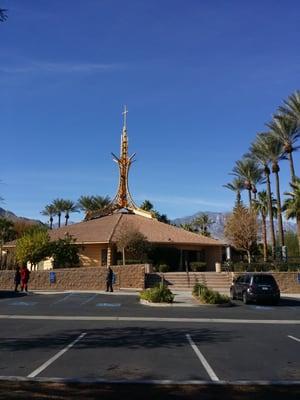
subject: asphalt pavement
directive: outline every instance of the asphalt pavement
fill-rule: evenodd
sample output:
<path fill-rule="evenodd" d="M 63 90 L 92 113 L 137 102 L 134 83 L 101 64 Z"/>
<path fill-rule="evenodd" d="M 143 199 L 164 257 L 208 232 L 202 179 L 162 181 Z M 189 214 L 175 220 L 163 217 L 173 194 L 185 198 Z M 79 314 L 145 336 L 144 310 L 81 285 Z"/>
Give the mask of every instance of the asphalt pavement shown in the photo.
<path fill-rule="evenodd" d="M 47 294 L 43 293 L 16 294 L 10 292 L 0 293 L 0 382 L 41 381 L 67 382 L 72 380 L 82 384 L 89 382 L 121 383 L 181 384 L 188 385 L 242 383 L 264 385 L 268 383 L 290 385 L 288 390 L 300 386 L 300 301 L 296 299 L 282 299 L 278 306 L 262 305 L 245 305 L 237 301 L 230 307 L 184 305 L 168 307 L 152 307 L 141 305 L 135 293 L 88 293 L 68 292 Z"/>

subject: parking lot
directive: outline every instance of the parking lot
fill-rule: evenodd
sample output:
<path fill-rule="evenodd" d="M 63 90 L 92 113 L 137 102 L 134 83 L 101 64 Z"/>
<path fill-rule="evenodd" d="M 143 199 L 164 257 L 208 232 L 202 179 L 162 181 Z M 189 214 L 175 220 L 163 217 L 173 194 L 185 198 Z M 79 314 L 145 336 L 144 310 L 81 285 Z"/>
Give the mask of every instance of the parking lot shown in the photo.
<path fill-rule="evenodd" d="M 136 294 L 129 295 L 93 293 L 59 293 L 49 295 L 43 294 L 31 294 L 23 296 L 6 295 L 0 298 L 0 371 L 1 379 L 74 380 L 81 382 L 137 382 L 162 384 L 198 384 L 210 382 L 248 382 L 265 384 L 270 381 L 277 383 L 298 383 L 300 379 L 300 302 L 293 300 L 283 300 L 279 306 L 255 305 L 244 305 L 238 301 L 234 307 L 226 308 L 211 306 L 154 308 L 139 304 Z"/>

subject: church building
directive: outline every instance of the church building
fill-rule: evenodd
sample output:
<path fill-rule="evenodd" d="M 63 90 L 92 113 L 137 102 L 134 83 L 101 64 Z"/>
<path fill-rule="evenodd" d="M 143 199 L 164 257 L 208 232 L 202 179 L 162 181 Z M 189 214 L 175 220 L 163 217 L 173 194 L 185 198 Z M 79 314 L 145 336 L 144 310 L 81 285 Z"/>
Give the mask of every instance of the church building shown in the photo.
<path fill-rule="evenodd" d="M 182 269 L 189 261 L 205 261 L 207 270 L 215 270 L 215 262 L 221 262 L 223 243 L 215 239 L 187 231 L 181 228 L 158 221 L 151 212 L 140 209 L 133 200 L 129 190 L 128 180 L 129 170 L 135 155 L 128 156 L 128 139 L 126 121 L 127 111 L 125 106 L 124 113 L 124 122 L 121 137 L 121 148 L 119 157 L 112 153 L 114 161 L 119 165 L 119 183 L 116 195 L 109 205 L 103 209 L 86 214 L 85 221 L 56 229 L 50 232 L 51 239 L 55 240 L 69 234 L 76 240 L 76 244 L 80 245 L 80 261 L 82 266 L 105 266 L 116 265 L 118 258 L 116 243 L 122 232 L 130 226 L 132 228 L 142 233 L 152 245 L 162 248 L 166 252 L 178 252 L 178 262 L 177 269 Z"/>

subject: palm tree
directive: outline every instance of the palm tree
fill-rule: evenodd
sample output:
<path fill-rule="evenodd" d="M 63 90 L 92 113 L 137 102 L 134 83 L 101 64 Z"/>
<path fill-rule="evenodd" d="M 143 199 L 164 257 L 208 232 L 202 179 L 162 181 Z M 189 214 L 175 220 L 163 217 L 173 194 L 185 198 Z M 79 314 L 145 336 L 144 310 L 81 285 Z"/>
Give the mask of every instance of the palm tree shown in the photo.
<path fill-rule="evenodd" d="M 0 22 L 3 22 L 7 20 L 7 9 L 4 9 L 0 8 Z"/>
<path fill-rule="evenodd" d="M 98 196 L 93 196 L 93 200 L 94 204 L 96 210 L 100 210 L 104 208 L 110 204 L 111 200 L 109 196 L 102 197 L 104 196 L 96 195 Z"/>
<path fill-rule="evenodd" d="M 65 226 L 67 226 L 68 225 L 69 215 L 72 212 L 77 212 L 79 211 L 77 206 L 73 201 L 69 200 L 64 200 L 64 203 L 63 210 L 65 214 Z"/>
<path fill-rule="evenodd" d="M 93 204 L 94 206 L 93 200 L 93 196 L 86 196 L 83 195 L 78 199 L 77 204 L 78 208 L 86 213 L 84 214 L 87 215 L 90 211 L 94 211 Z"/>
<path fill-rule="evenodd" d="M 148 200 L 144 200 L 144 202 L 140 205 L 140 209 L 147 211 L 149 211 L 149 212 L 153 210 L 154 208 L 153 204 Z"/>
<path fill-rule="evenodd" d="M 276 191 L 278 220 L 279 242 L 281 247 L 284 246 L 284 235 L 283 228 L 281 206 L 280 189 L 279 170 L 280 172 L 279 161 L 283 160 L 287 158 L 284 152 L 283 145 L 273 133 L 271 130 L 270 133 L 265 133 L 263 140 L 265 144 L 265 150 L 269 157 L 272 167 L 272 171 L 275 175 L 276 183 Z"/>
<path fill-rule="evenodd" d="M 244 181 L 244 187 L 248 190 L 249 202 L 249 207 L 251 207 L 252 199 L 252 191 L 254 194 L 254 199 L 257 191 L 256 186 L 265 182 L 262 175 L 263 171 L 258 165 L 256 161 L 250 158 L 245 157 L 241 160 L 236 161 L 236 164 L 233 169 L 231 174 L 239 178 Z"/>
<path fill-rule="evenodd" d="M 194 223 L 182 223 L 184 224 L 180 224 L 179 227 L 187 231 L 195 233 L 196 230 L 194 225 L 192 224 Z"/>
<path fill-rule="evenodd" d="M 61 225 L 61 215 L 63 211 L 64 213 L 64 199 L 56 198 L 52 203 L 55 209 L 55 215 L 59 216 L 58 217 L 58 227 L 62 226 Z"/>
<path fill-rule="evenodd" d="M 300 147 L 295 145 L 300 136 L 299 123 L 295 120 L 291 118 L 287 115 L 276 115 L 271 122 L 267 124 L 268 128 L 269 128 L 272 135 L 274 136 L 282 143 L 283 149 L 289 161 L 290 167 L 291 180 L 294 181 L 295 177 L 295 174 L 293 158 L 293 152 L 297 151 Z"/>
<path fill-rule="evenodd" d="M 274 225 L 274 219 L 272 203 L 272 196 L 270 178 L 270 170 L 269 166 L 270 162 L 270 156 L 266 144 L 265 133 L 257 134 L 256 141 L 251 144 L 250 148 L 250 152 L 247 156 L 252 158 L 262 166 L 266 180 L 266 184 L 268 203 L 270 223 L 271 249 L 272 247 L 272 257 L 275 258 L 276 247 L 276 243 Z"/>
<path fill-rule="evenodd" d="M 77 204 L 78 208 L 85 212 L 85 218 L 89 212 L 97 211 L 102 209 L 110 204 L 111 200 L 108 196 L 103 197 L 101 196 L 81 196 L 78 200 Z"/>
<path fill-rule="evenodd" d="M 260 191 L 262 192 L 258 192 L 258 199 L 254 200 L 253 205 L 254 205 L 254 209 L 260 214 L 262 221 L 262 230 L 263 248 L 264 260 L 266 263 L 267 259 L 267 228 L 266 223 L 267 217 L 269 213 L 268 196 L 267 192 L 265 191 Z M 273 214 L 277 213 L 276 212 L 276 207 L 272 206 L 273 210 Z M 273 205 L 276 201 L 276 200 L 272 198 L 272 203 Z"/>
<path fill-rule="evenodd" d="M 192 222 L 194 226 L 199 227 L 200 233 L 205 236 L 210 236 L 210 232 L 208 230 L 209 226 L 213 224 L 214 222 L 214 221 L 210 219 L 208 214 L 202 213 L 200 215 L 195 218 Z"/>
<path fill-rule="evenodd" d="M 245 188 L 244 182 L 241 178 L 237 177 L 238 178 L 234 178 L 232 182 L 224 185 L 222 186 L 224 187 L 235 192 L 236 194 L 236 205 L 240 205 L 241 203 L 241 193 Z"/>
<path fill-rule="evenodd" d="M 50 222 L 49 226 L 51 230 L 53 227 L 53 218 L 56 214 L 56 209 L 54 205 L 52 204 L 48 205 L 47 204 L 42 212 L 41 210 L 41 214 L 45 216 L 49 217 L 49 222 Z"/>
<path fill-rule="evenodd" d="M 300 179 L 299 177 L 295 177 L 295 179 L 290 185 L 293 191 L 284 193 L 286 195 L 290 196 L 290 198 L 285 200 L 283 207 L 287 219 L 295 218 L 297 223 L 297 232 L 299 248 L 299 255 L 300 253 Z"/>
<path fill-rule="evenodd" d="M 288 117 L 296 122 L 299 127 L 300 123 L 300 92 L 299 90 L 290 95 L 287 100 L 284 100 L 284 105 L 279 107 L 279 112 L 283 115 L 287 116 Z"/>

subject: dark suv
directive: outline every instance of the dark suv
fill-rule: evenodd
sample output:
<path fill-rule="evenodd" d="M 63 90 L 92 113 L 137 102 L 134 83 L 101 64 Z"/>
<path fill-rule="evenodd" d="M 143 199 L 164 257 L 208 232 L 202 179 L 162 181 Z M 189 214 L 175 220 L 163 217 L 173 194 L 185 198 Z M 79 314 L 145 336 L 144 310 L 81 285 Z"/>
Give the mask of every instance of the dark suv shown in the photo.
<path fill-rule="evenodd" d="M 230 295 L 231 299 L 240 299 L 246 304 L 252 301 L 256 302 L 263 301 L 268 301 L 273 304 L 277 304 L 280 299 L 280 291 L 275 279 L 272 275 L 263 273 L 247 273 L 237 277 L 233 282 L 230 289 Z"/>

